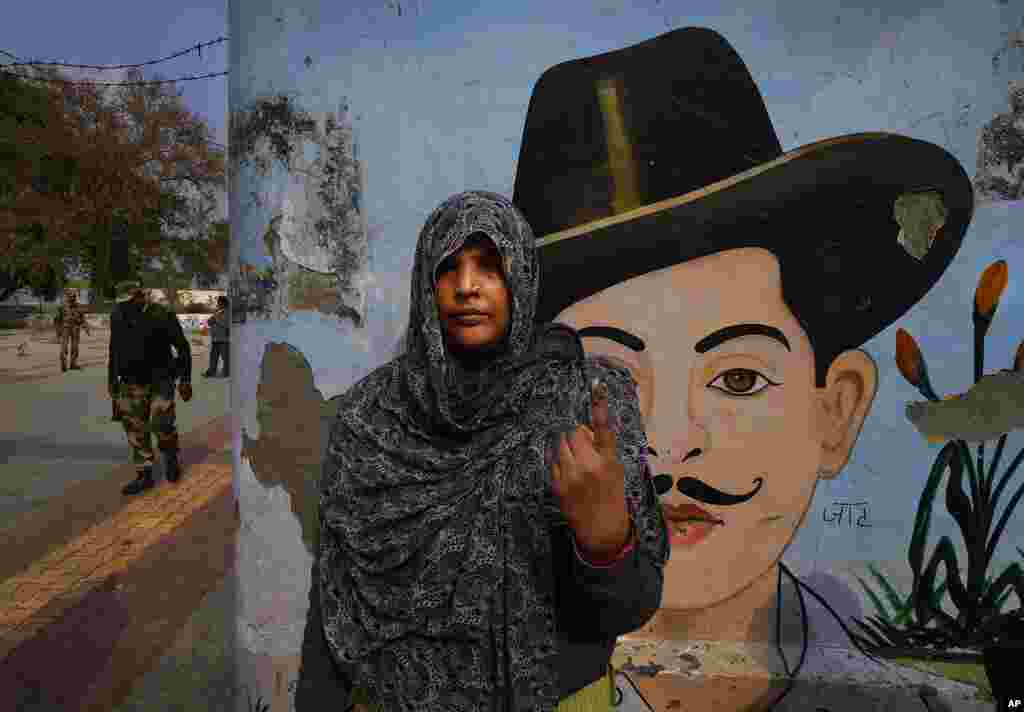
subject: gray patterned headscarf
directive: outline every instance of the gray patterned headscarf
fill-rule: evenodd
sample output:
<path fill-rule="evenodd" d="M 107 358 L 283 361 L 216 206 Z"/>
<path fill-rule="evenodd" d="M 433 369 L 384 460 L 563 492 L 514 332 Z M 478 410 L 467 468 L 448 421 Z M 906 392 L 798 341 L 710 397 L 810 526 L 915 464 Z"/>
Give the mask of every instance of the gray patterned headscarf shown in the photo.
<path fill-rule="evenodd" d="M 624 370 L 584 360 L 579 338 L 566 326 L 534 324 L 539 269 L 532 231 L 518 210 L 501 195 L 474 191 L 453 196 L 432 213 L 420 234 L 412 276 L 411 311 L 405 353 L 363 379 L 343 395 L 321 482 L 321 597 L 326 638 L 340 665 L 385 711 L 494 712 L 551 711 L 557 705 L 555 589 L 551 542 L 552 527 L 565 526 L 552 490 L 549 452 L 556 436 L 590 420 L 590 380 L 597 377 L 609 385 L 612 423 L 619 433 L 619 457 L 627 466 L 627 492 L 639 538 L 658 538 L 661 514 L 649 482 L 635 465 L 646 448 L 633 382 Z M 502 256 L 512 309 L 505 347 L 481 368 L 468 372 L 447 354 L 434 296 L 434 275 L 440 262 L 480 232 L 492 240 Z"/>

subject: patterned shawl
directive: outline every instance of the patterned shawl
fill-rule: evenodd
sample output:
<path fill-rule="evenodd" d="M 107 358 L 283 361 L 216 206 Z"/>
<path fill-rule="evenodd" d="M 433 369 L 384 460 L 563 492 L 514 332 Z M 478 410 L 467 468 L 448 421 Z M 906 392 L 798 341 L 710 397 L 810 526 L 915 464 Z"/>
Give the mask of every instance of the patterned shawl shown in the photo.
<path fill-rule="evenodd" d="M 387 712 L 402 710 L 449 712 L 553 710 L 557 703 L 554 569 L 551 544 L 552 528 L 566 525 L 552 490 L 548 454 L 558 435 L 590 420 L 590 381 L 597 377 L 609 385 L 611 423 L 619 433 L 619 457 L 627 466 L 627 493 L 640 540 L 657 540 L 661 516 L 638 465 L 646 448 L 634 386 L 627 371 L 585 359 L 578 337 L 569 327 L 534 325 L 539 270 L 532 231 L 516 208 L 502 195 L 474 191 L 453 196 L 433 212 L 420 234 L 412 276 L 410 320 L 405 353 L 360 381 L 344 394 L 331 436 L 321 484 L 321 597 L 326 638 L 341 667 Z M 500 252 L 513 308 L 505 348 L 479 370 L 467 371 L 447 355 L 434 297 L 434 275 L 438 264 L 477 232 L 490 237 Z"/>

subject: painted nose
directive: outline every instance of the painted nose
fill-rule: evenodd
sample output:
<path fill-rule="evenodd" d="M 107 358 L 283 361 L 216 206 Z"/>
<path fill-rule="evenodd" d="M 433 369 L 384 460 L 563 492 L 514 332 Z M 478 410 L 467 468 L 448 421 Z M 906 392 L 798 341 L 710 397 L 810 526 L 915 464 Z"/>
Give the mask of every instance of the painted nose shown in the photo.
<path fill-rule="evenodd" d="M 671 492 L 677 482 L 677 476 L 666 472 L 660 471 L 656 463 L 652 472 L 654 489 L 659 496 L 665 495 Z M 701 448 L 694 448 L 689 451 L 681 458 L 680 462 L 684 463 L 702 454 Z M 649 456 L 658 457 L 657 451 L 653 448 L 649 448 Z"/>

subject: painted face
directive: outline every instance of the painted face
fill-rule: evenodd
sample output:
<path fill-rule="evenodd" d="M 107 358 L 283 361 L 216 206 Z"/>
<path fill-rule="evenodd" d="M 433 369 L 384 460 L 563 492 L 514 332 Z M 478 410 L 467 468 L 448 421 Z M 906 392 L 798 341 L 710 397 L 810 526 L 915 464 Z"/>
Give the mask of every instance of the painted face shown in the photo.
<path fill-rule="evenodd" d="M 440 321 L 450 348 L 456 351 L 473 352 L 495 345 L 504 338 L 510 323 L 510 300 L 504 277 L 501 255 L 491 240 L 481 234 L 467 239 L 462 248 L 441 262 L 436 271 L 435 293 Z"/>
<path fill-rule="evenodd" d="M 750 248 L 722 252 L 628 280 L 569 307 L 556 319 L 579 329 L 587 353 L 619 360 L 630 368 L 639 387 L 642 412 L 652 448 L 650 461 L 669 527 L 673 549 L 666 573 L 662 607 L 688 610 L 709 606 L 740 592 L 777 562 L 805 515 L 813 495 L 822 458 L 818 395 L 811 344 L 783 300 L 778 260 L 765 250 Z"/>

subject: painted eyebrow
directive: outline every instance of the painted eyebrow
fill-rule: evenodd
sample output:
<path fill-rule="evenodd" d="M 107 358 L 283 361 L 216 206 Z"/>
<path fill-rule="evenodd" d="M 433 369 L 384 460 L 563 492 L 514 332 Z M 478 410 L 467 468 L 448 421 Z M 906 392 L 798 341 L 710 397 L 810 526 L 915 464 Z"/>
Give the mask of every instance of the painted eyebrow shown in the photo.
<path fill-rule="evenodd" d="M 636 352 L 640 352 L 644 351 L 646 347 L 645 343 L 641 338 L 621 329 L 615 327 L 602 325 L 592 325 L 579 329 L 577 332 L 581 338 L 605 338 L 616 342 Z"/>
<path fill-rule="evenodd" d="M 791 351 L 790 345 L 784 334 L 777 328 L 762 324 L 745 324 L 731 325 L 715 331 L 698 341 L 694 348 L 697 354 L 702 354 L 717 347 L 730 340 L 746 336 L 757 335 L 769 337 L 781 343 L 787 350 Z"/>

